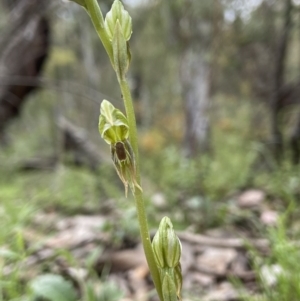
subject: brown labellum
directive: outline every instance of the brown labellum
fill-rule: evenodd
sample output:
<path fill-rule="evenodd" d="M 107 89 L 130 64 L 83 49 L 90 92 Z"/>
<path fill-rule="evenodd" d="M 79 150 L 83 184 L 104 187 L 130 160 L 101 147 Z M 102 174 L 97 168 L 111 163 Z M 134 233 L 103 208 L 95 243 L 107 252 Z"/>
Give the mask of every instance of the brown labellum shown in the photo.
<path fill-rule="evenodd" d="M 130 144 L 128 140 L 121 141 L 117 141 L 116 143 L 111 144 L 111 155 L 117 172 L 119 176 L 125 187 L 125 194 L 127 198 L 127 194 L 128 184 L 133 192 L 137 186 L 138 190 L 143 190 L 139 185 L 136 180 L 136 174 L 134 154 Z"/>
<path fill-rule="evenodd" d="M 123 142 L 118 142 L 115 144 L 115 148 L 117 156 L 120 161 L 122 161 L 126 160 L 126 152 L 125 147 Z"/>

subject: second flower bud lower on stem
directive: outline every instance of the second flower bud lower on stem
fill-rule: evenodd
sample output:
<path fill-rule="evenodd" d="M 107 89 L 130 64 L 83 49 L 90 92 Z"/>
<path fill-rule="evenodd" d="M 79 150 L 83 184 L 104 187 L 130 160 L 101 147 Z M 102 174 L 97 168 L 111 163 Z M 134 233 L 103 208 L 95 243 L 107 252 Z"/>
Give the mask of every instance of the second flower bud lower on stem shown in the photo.
<path fill-rule="evenodd" d="M 182 247 L 180 241 L 175 232 L 171 221 L 168 217 L 164 217 L 161 221 L 157 232 L 154 237 L 152 242 L 152 246 L 155 257 L 156 262 L 159 269 L 161 278 L 164 301 L 177 301 L 177 298 L 181 300 L 182 277 L 181 270 L 180 260 Z"/>

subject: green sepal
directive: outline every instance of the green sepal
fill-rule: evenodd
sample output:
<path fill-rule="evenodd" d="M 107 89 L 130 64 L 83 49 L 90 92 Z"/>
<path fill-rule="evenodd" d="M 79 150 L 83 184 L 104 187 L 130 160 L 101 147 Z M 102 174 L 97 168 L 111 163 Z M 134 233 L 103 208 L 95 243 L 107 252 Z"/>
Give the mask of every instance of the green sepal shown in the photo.
<path fill-rule="evenodd" d="M 153 239 L 152 244 L 153 249 L 155 257 L 158 267 L 162 269 L 167 268 L 175 268 L 179 264 L 181 255 L 181 245 L 180 241 L 175 232 L 171 220 L 167 217 L 163 217 L 160 223 L 159 228 Z"/>
<path fill-rule="evenodd" d="M 162 285 L 163 300 L 166 301 L 177 301 L 176 287 L 173 278 L 167 273 L 166 273 L 163 278 Z"/>
<path fill-rule="evenodd" d="M 176 293 L 179 300 L 182 300 L 181 294 L 182 288 L 182 284 L 183 280 L 182 277 L 181 264 L 179 263 L 174 269 L 174 280 L 176 288 Z"/>
<path fill-rule="evenodd" d="M 107 14 L 105 20 L 105 28 L 110 41 L 112 41 L 115 33 L 115 29 L 117 22 L 117 20 L 119 20 L 121 31 L 125 40 L 127 41 L 130 39 L 132 32 L 132 20 L 129 14 L 124 8 L 122 4 L 119 0 L 115 0 L 112 6 L 110 11 Z"/>
<path fill-rule="evenodd" d="M 85 1 L 86 0 L 70 0 L 68 1 L 74 2 L 80 5 L 86 9 L 87 7 Z"/>
<path fill-rule="evenodd" d="M 114 64 L 114 68 L 117 74 L 119 80 L 124 79 L 124 78 L 129 66 L 129 60 L 127 43 L 124 37 L 122 32 L 121 27 L 119 20 L 117 20 L 116 23 L 115 29 L 112 42 L 113 54 Z"/>
<path fill-rule="evenodd" d="M 100 111 L 99 124 L 98 128 L 102 138 L 110 145 L 128 139 L 129 135 L 129 128 L 128 124 L 127 119 L 123 113 L 119 110 L 114 107 L 109 101 L 103 100 L 101 104 Z"/>

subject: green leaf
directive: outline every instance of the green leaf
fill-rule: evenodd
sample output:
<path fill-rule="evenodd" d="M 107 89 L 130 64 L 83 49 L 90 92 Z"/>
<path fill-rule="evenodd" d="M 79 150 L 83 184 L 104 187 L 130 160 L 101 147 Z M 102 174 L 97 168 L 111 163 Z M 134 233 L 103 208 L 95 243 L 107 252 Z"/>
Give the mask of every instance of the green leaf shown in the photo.
<path fill-rule="evenodd" d="M 0 250 L 0 257 L 10 260 L 16 260 L 21 258 L 21 256 L 17 253 L 8 249 L 2 248 Z"/>
<path fill-rule="evenodd" d="M 98 297 L 95 289 L 91 283 L 86 283 L 84 286 L 84 296 L 83 300 L 94 301 L 98 301 Z"/>
<path fill-rule="evenodd" d="M 71 283 L 67 281 L 61 276 L 53 274 L 46 274 L 36 278 L 31 282 L 30 287 L 35 297 L 41 297 L 46 299 L 50 301 L 77 301 L 78 299 L 76 295 L 75 290 Z"/>
<path fill-rule="evenodd" d="M 123 299 L 124 295 L 122 291 L 120 291 L 118 287 L 112 282 L 104 282 L 101 287 L 100 290 L 97 301 L 118 301 L 122 299 Z"/>

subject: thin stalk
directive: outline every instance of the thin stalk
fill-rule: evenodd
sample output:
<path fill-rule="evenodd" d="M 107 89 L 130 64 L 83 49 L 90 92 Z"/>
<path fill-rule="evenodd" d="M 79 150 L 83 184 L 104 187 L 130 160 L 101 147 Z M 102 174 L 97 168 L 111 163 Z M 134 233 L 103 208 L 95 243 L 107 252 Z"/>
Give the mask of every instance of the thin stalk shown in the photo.
<path fill-rule="evenodd" d="M 134 192 L 134 196 L 136 204 L 138 220 L 140 228 L 140 232 L 143 246 L 148 265 L 153 279 L 154 284 L 158 293 L 160 300 L 163 301 L 162 288 L 160 276 L 156 263 L 153 252 L 149 233 L 147 219 L 147 215 L 146 215 L 142 191 L 136 188 Z M 135 116 L 131 94 L 128 84 L 126 79 L 121 79 L 119 82 L 124 101 L 125 108 L 129 127 L 129 136 L 131 145 L 133 149 L 135 155 L 136 169 L 136 178 L 137 184 L 141 186 L 139 164 L 138 143 L 136 123 Z"/>
<path fill-rule="evenodd" d="M 85 2 L 87 9 L 86 9 L 91 19 L 97 33 L 107 53 L 112 64 L 112 66 L 114 66 L 113 61 L 113 52 L 111 44 L 104 27 L 104 19 L 99 5 L 97 1 L 98 0 L 85 0 Z"/>
<path fill-rule="evenodd" d="M 162 286 L 159 271 L 157 267 L 152 248 L 148 226 L 142 191 L 135 189 L 134 196 L 136 204 L 138 220 L 140 228 L 140 233 L 145 254 L 152 278 L 161 301 L 163 301 Z M 132 99 L 129 87 L 126 79 L 122 79 L 118 78 L 125 105 L 126 112 L 129 128 L 129 132 L 130 142 L 135 155 L 136 169 L 136 180 L 139 186 L 140 184 L 139 158 L 138 149 L 138 142 L 136 124 L 135 116 Z M 110 41 L 105 31 L 103 15 L 97 2 L 97 0 L 85 0 L 86 7 L 87 11 L 91 18 L 98 35 L 106 51 L 113 66 L 114 66 L 113 49 Z"/>

